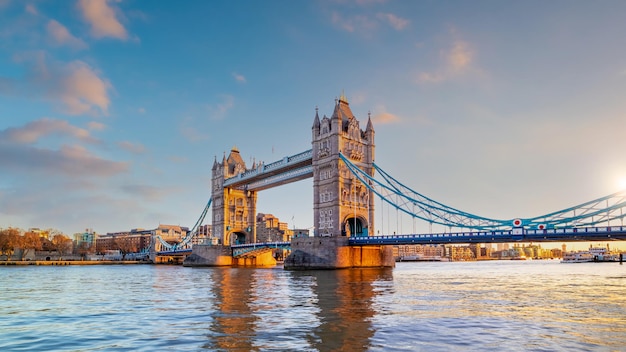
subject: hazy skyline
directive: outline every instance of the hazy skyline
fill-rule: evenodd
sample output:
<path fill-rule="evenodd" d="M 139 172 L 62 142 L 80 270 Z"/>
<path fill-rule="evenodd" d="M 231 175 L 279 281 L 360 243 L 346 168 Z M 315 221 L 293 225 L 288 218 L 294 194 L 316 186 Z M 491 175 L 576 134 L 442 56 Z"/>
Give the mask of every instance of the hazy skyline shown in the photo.
<path fill-rule="evenodd" d="M 626 2 L 528 1 L 386 1 L 382 0 L 292 1 L 22 1 L 0 0 L 0 211 L 0 226 L 54 228 L 70 234 L 92 228 L 99 233 L 156 227 L 160 224 L 193 225 L 210 196 L 211 165 L 236 145 L 249 167 L 253 160 L 269 162 L 309 149 L 316 106 L 321 116 L 332 114 L 334 99 L 344 92 L 363 129 L 370 111 L 376 133 L 376 163 L 405 184 L 437 201 L 475 214 L 496 218 L 532 217 L 578 204 L 626 188 L 625 138 L 626 114 Z M 311 179 L 260 193 L 257 209 L 299 228 L 313 227 Z M 394 224 L 394 217 L 378 209 L 376 226 Z"/>

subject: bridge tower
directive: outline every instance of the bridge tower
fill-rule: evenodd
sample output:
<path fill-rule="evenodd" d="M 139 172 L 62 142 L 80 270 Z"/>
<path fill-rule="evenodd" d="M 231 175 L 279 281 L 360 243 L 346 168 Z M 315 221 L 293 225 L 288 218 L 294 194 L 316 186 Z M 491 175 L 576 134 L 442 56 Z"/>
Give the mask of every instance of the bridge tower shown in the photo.
<path fill-rule="evenodd" d="M 339 157 L 340 152 L 368 174 L 374 176 L 373 164 L 375 156 L 374 129 L 369 114 L 365 131 L 361 130 L 359 122 L 352 112 L 346 97 L 342 94 L 340 98 L 335 100 L 334 112 L 330 118 L 325 116 L 320 120 L 317 109 L 312 129 L 312 156 L 314 201 L 314 235 L 323 237 L 342 236 L 366 236 L 374 234 L 374 197 L 372 192 L 353 175 Z"/>
<path fill-rule="evenodd" d="M 224 154 L 222 162 L 218 162 L 216 158 L 212 168 L 212 213 L 213 235 L 219 239 L 221 244 L 226 245 L 250 243 L 256 242 L 256 210 L 257 192 L 227 187 L 224 187 L 224 180 L 246 171 L 246 166 L 237 148 L 233 146 L 227 158 Z"/>

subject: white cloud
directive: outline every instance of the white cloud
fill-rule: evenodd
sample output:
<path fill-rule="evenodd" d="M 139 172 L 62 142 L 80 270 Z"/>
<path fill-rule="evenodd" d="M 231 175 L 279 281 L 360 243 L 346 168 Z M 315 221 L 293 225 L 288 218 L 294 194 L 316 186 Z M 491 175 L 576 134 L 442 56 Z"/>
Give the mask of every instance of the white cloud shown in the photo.
<path fill-rule="evenodd" d="M 443 66 L 439 67 L 432 71 L 423 71 L 417 74 L 417 81 L 420 83 L 439 83 L 453 78 L 463 74 L 469 70 L 472 66 L 474 58 L 474 52 L 468 42 L 456 40 L 451 43 L 449 48 L 445 50 L 441 50 L 439 54 L 441 59 L 446 63 Z"/>
<path fill-rule="evenodd" d="M 27 4 L 25 7 L 26 12 L 28 13 L 36 16 L 40 14 L 39 13 L 36 7 L 32 4 Z"/>
<path fill-rule="evenodd" d="M 145 152 L 145 148 L 142 144 L 138 143 L 134 143 L 127 141 L 122 141 L 117 143 L 118 146 L 123 149 L 132 153 L 136 154 L 140 154 L 144 152 Z"/>
<path fill-rule="evenodd" d="M 211 117 L 215 119 L 223 119 L 226 115 L 230 109 L 234 108 L 234 97 L 230 95 L 222 95 L 218 98 L 220 98 L 220 102 L 214 105 L 208 107 Z"/>
<path fill-rule="evenodd" d="M 128 33 L 117 17 L 115 9 L 109 5 L 109 2 L 105 0 L 79 0 L 78 6 L 81 11 L 84 18 L 91 26 L 91 35 L 97 38 L 111 37 L 123 40 L 128 39 Z"/>
<path fill-rule="evenodd" d="M 336 11 L 331 14 L 331 20 L 334 25 L 346 31 L 351 32 L 369 32 L 377 28 L 378 24 L 376 21 L 364 15 L 344 16 Z"/>
<path fill-rule="evenodd" d="M 233 77 L 234 77 L 236 81 L 243 83 L 246 83 L 246 79 L 245 76 L 242 75 L 237 73 L 233 73 Z"/>
<path fill-rule="evenodd" d="M 399 31 L 400 31 L 404 29 L 409 25 L 409 21 L 405 19 L 399 17 L 393 14 L 389 13 L 378 13 L 377 18 L 387 23 L 395 29 Z"/>
<path fill-rule="evenodd" d="M 0 132 L 0 140 L 21 144 L 34 144 L 44 137 L 52 135 L 57 135 L 73 137 L 80 140 L 90 143 L 99 143 L 100 141 L 92 137 L 87 130 L 74 126 L 63 120 L 43 118 L 42 119 L 30 122 L 22 127 L 14 128 L 8 128 Z"/>
<path fill-rule="evenodd" d="M 78 50 L 87 48 L 87 44 L 83 41 L 81 39 L 77 38 L 70 33 L 67 28 L 57 21 L 55 20 L 49 20 L 46 27 L 49 35 L 53 41 L 54 45 L 66 45 L 74 49 Z"/>
<path fill-rule="evenodd" d="M 385 124 L 394 123 L 400 121 L 399 117 L 393 114 L 387 112 L 383 112 L 377 114 L 372 117 L 372 122 L 375 124 Z"/>
<path fill-rule="evenodd" d="M 39 148 L 28 145 L 24 145 L 7 143 L 0 143 L 0 158 L 3 162 L 3 170 L 9 174 L 22 173 L 29 175 L 40 175 L 89 176 L 104 177 L 126 172 L 128 169 L 128 164 L 124 162 L 120 162 L 103 159 L 93 154 L 82 146 L 76 145 L 64 145 L 58 150 Z"/>
<path fill-rule="evenodd" d="M 87 44 L 80 39 L 73 36 L 63 25 L 58 22 L 54 20 L 50 20 L 46 26 L 49 35 L 55 45 L 66 45 L 74 49 L 78 50 L 87 48 Z"/>
<path fill-rule="evenodd" d="M 84 62 L 80 61 L 75 61 L 68 64 L 62 68 L 59 83 L 61 89 L 57 94 L 65 106 L 65 111 L 72 115 L 77 115 L 90 113 L 94 113 L 98 110 L 106 115 L 110 101 L 108 95 L 108 91 L 111 87 L 108 82 L 100 77 L 97 72 Z"/>
<path fill-rule="evenodd" d="M 88 123 L 88 129 L 98 131 L 106 129 L 106 125 L 105 125 L 102 123 L 92 121 Z"/>
<path fill-rule="evenodd" d="M 169 192 L 161 187 L 157 187 L 145 185 L 125 185 L 121 187 L 122 191 L 129 194 L 133 197 L 140 197 L 146 200 L 152 201 L 156 201 L 160 199 Z"/>

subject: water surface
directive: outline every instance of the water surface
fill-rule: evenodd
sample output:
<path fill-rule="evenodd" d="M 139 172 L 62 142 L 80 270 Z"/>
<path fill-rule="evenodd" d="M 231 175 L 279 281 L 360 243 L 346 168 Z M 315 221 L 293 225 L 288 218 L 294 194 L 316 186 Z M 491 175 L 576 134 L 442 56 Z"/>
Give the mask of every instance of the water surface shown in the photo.
<path fill-rule="evenodd" d="M 626 266 L 615 263 L 562 264 L 555 261 L 495 261 L 491 262 L 401 263 L 394 269 L 358 269 L 327 271 L 286 271 L 281 268 L 265 269 L 235 268 L 186 268 L 178 266 L 149 265 L 0 267 L 1 298 L 0 303 L 0 351 L 150 351 L 159 350 L 196 351 L 200 350 L 221 351 L 457 351 L 499 350 L 504 351 L 622 351 L 626 349 Z"/>

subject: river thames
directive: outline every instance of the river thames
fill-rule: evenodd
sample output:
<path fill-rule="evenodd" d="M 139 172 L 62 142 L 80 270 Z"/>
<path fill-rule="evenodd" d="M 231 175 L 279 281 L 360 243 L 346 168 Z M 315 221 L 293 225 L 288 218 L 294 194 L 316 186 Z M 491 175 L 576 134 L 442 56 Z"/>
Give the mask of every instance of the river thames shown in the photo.
<path fill-rule="evenodd" d="M 149 351 L 162 350 L 187 351 L 470 351 L 626 351 L 626 266 L 615 263 L 562 264 L 555 260 L 542 261 L 441 262 L 399 263 L 395 269 L 358 269 L 327 271 L 285 271 L 280 267 L 268 269 L 234 268 L 190 268 L 160 265 L 44 266 L 0 267 L 1 296 L 0 305 L 0 351 Z"/>

